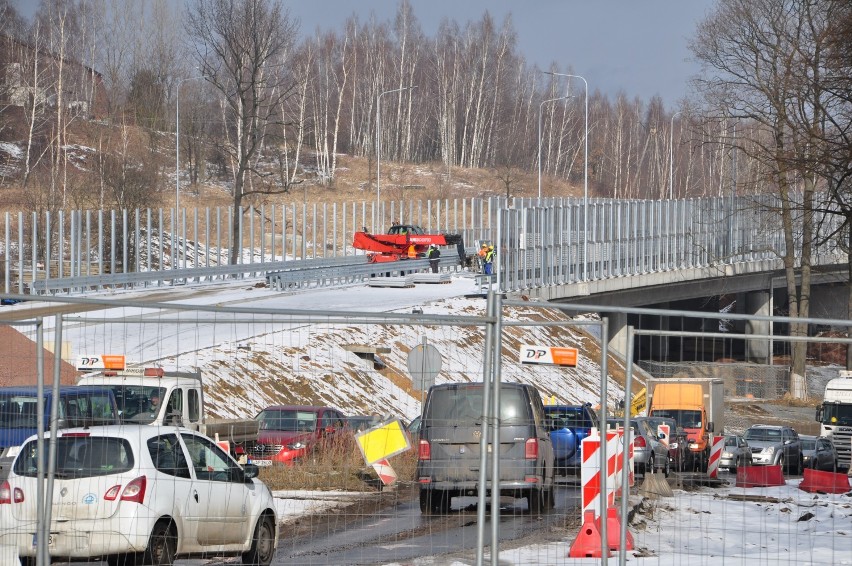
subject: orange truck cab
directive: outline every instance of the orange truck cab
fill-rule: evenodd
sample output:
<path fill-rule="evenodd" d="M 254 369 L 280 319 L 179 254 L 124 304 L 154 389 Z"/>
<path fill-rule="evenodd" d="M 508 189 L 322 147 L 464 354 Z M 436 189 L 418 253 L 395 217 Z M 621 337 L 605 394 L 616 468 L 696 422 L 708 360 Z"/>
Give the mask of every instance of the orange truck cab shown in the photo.
<path fill-rule="evenodd" d="M 722 435 L 724 427 L 724 384 L 721 379 L 705 378 L 651 378 L 646 385 L 647 416 L 673 418 L 687 435 L 689 448 L 687 465 L 698 466 L 702 471 L 706 469 L 711 447 L 710 437 L 714 435 Z"/>

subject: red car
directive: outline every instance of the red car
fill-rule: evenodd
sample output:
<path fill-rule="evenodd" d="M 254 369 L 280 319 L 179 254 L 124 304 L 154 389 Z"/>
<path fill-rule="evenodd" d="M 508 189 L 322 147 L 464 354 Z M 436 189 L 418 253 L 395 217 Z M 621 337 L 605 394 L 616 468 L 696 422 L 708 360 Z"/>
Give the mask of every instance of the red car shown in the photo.
<path fill-rule="evenodd" d="M 270 466 L 274 462 L 289 465 L 308 454 L 320 441 L 338 434 L 346 428 L 346 417 L 338 410 L 332 407 L 320 406 L 281 405 L 268 407 L 259 413 L 256 418 L 261 424 L 257 443 L 251 453 L 251 462 L 259 466 Z"/>

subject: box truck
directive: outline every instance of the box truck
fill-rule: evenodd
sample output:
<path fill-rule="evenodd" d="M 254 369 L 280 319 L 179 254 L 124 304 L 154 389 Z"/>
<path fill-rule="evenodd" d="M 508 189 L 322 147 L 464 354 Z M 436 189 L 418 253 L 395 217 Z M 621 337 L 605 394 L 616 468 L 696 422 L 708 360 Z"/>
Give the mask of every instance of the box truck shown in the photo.
<path fill-rule="evenodd" d="M 724 383 L 722 379 L 712 378 L 650 378 L 646 385 L 646 414 L 651 417 L 669 417 L 676 421 L 679 429 L 683 429 L 687 436 L 688 449 L 686 466 L 692 468 L 698 468 L 702 471 L 706 470 L 711 448 L 711 436 L 724 434 Z"/>

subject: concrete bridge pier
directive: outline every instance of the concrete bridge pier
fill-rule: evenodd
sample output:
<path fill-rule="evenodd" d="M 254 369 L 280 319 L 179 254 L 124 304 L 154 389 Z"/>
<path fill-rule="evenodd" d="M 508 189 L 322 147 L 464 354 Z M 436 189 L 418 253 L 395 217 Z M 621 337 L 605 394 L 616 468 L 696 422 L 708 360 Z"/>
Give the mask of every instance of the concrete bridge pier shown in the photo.
<path fill-rule="evenodd" d="M 770 316 L 772 312 L 772 296 L 770 291 L 752 291 L 745 293 L 745 307 L 746 313 L 751 315 Z M 771 361 L 771 344 L 769 339 L 755 339 L 753 340 L 746 340 L 745 347 L 746 361 L 769 365 Z M 745 334 L 771 335 L 771 322 L 762 320 L 747 320 L 745 326 Z"/>
<path fill-rule="evenodd" d="M 610 352 L 618 355 L 625 360 L 628 349 L 627 344 L 627 334 L 628 318 L 626 313 L 614 312 L 600 313 L 608 319 L 608 345 Z"/>

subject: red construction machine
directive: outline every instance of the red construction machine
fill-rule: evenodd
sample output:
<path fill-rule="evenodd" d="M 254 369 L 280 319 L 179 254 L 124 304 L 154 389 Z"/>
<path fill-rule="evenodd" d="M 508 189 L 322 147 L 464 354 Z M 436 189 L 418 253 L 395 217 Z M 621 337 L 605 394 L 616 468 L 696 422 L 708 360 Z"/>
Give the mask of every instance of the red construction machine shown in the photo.
<path fill-rule="evenodd" d="M 353 247 L 367 251 L 370 263 L 390 262 L 409 258 L 409 248 L 413 245 L 417 257 L 423 257 L 430 245 L 443 246 L 456 245 L 462 258 L 464 258 L 464 250 L 462 236 L 458 234 L 426 234 L 422 227 L 413 225 L 395 224 L 389 229 L 387 234 L 371 234 L 366 231 L 354 232 Z"/>

